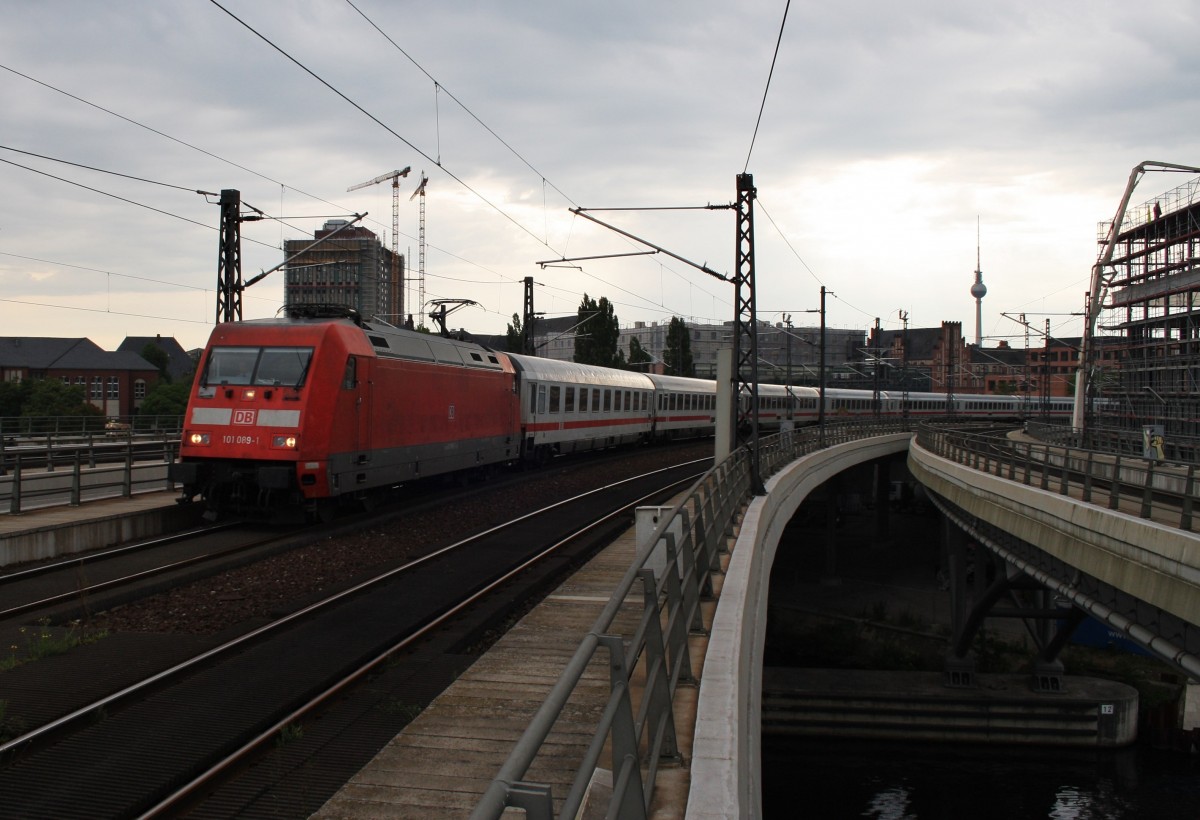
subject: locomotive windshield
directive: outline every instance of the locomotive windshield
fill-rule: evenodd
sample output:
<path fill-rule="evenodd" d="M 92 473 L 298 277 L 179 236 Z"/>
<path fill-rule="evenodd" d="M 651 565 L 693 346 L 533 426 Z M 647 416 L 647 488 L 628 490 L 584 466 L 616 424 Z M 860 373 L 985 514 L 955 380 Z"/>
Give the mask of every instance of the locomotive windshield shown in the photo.
<path fill-rule="evenodd" d="M 213 347 L 206 366 L 203 384 L 212 384 L 278 386 L 278 385 L 300 387 L 306 376 L 313 350 L 307 347 Z"/>

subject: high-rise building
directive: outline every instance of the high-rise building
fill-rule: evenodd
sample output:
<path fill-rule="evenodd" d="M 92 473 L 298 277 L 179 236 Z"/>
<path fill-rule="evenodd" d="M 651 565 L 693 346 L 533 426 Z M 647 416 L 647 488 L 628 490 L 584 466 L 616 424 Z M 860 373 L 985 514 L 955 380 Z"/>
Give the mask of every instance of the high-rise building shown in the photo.
<path fill-rule="evenodd" d="M 309 304 L 332 305 L 353 308 L 365 317 L 381 320 L 399 326 L 406 319 L 395 314 L 404 275 L 404 256 L 398 255 L 396 268 L 398 275 L 393 278 L 392 253 L 374 232 L 366 228 L 348 225 L 347 220 L 328 220 L 320 230 L 315 231 L 312 239 L 287 240 L 284 247 L 285 257 L 289 260 L 285 268 L 285 305 Z"/>

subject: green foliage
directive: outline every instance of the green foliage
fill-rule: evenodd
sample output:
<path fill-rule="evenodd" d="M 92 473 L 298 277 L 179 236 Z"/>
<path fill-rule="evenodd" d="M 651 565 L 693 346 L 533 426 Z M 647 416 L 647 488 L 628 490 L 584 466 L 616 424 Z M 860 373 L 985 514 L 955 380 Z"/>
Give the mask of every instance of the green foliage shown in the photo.
<path fill-rule="evenodd" d="M 577 336 L 575 342 L 574 362 L 592 364 L 605 367 L 623 367 L 625 362 L 624 353 L 619 348 L 619 324 L 612 305 L 604 296 L 598 301 L 592 299 L 585 293 L 578 310 Z"/>
<path fill-rule="evenodd" d="M 141 416 L 181 416 L 185 413 L 190 390 L 190 383 L 184 382 L 179 383 L 159 382 L 147 395 L 143 401 L 139 411 Z"/>
<path fill-rule="evenodd" d="M 523 329 L 520 315 L 515 312 L 512 316 L 512 322 L 507 325 L 506 332 L 506 351 L 514 353 L 521 353 L 525 352 L 523 342 Z"/>
<path fill-rule="evenodd" d="M 48 619 L 42 619 L 33 627 L 21 626 L 18 631 L 25 646 L 17 644 L 10 645 L 8 658 L 0 659 L 0 671 L 5 671 L 25 663 L 65 653 L 78 646 L 92 643 L 108 636 L 107 631 L 83 632 L 74 623 L 66 629 L 52 629 Z"/>
<path fill-rule="evenodd" d="M 628 369 L 644 372 L 648 372 L 648 365 L 653 362 L 652 357 L 646 352 L 637 338 L 631 336 L 629 342 L 629 353 L 627 361 Z"/>
<path fill-rule="evenodd" d="M 171 377 L 168 371 L 170 360 L 169 354 L 158 345 L 152 342 L 146 344 L 142 349 L 140 353 L 143 359 L 150 363 L 158 370 L 160 381 L 170 383 Z"/>
<path fill-rule="evenodd" d="M 304 735 L 303 726 L 296 723 L 292 723 L 281 728 L 276 739 L 276 747 L 282 747 L 301 739 Z"/>
<path fill-rule="evenodd" d="M 689 377 L 694 377 L 695 373 L 694 363 L 690 345 L 690 333 L 686 323 L 681 317 L 672 317 L 668 327 L 663 358 L 667 372 L 673 375 Z"/>
<path fill-rule="evenodd" d="M 67 385 L 57 378 L 32 380 L 21 407 L 20 415 L 27 417 L 102 416 L 102 411 L 87 402 L 83 387 L 76 385 Z"/>
<path fill-rule="evenodd" d="M 0 383 L 0 417 L 13 417 L 20 416 L 22 408 L 27 398 L 32 381 L 6 381 Z"/>

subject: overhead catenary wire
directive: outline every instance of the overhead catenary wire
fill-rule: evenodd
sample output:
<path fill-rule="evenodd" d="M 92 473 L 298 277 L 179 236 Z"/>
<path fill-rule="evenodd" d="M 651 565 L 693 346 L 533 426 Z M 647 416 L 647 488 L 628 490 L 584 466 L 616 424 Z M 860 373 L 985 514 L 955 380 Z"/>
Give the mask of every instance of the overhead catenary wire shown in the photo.
<path fill-rule="evenodd" d="M 538 242 L 544 244 L 534 233 L 464 180 L 400 134 L 343 92 L 312 70 L 299 60 L 225 7 L 217 0 L 208 0 L 214 5 L 254 35 L 325 87 L 422 157 L 437 166 L 452 179 L 490 208 Z"/>
<path fill-rule="evenodd" d="M 138 207 L 142 208 L 210 230 L 217 231 L 217 226 L 159 208 L 91 186 L 53 174 L 43 170 L 2 158 L 0 162 L 16 167 L 104 196 Z M 150 180 L 82 165 L 64 160 L 47 157 L 42 158 L 121 177 L 182 190 L 208 197 L 218 195 L 211 192 Z M 247 237 L 247 241 L 269 248 L 276 249 L 273 245 Z M 243 203 L 266 219 L 274 219 L 253 206 Z"/>
<path fill-rule="evenodd" d="M 63 96 L 75 102 L 89 107 L 127 123 L 175 143 L 188 149 L 209 157 L 279 186 L 281 193 L 281 200 L 284 191 L 290 190 L 295 192 L 299 195 L 318 201 L 323 202 L 336 208 L 342 207 L 336 203 L 313 194 L 295 186 L 287 184 L 279 180 L 219 155 L 196 144 L 185 140 L 126 115 L 109 108 L 86 99 L 79 95 L 71 93 L 63 89 L 27 74 L 5 65 L 0 65 L 0 67 L 11 73 L 52 92 Z M 508 142 L 504 140 L 489 126 L 485 123 L 477 116 L 472 111 L 450 92 L 445 92 L 475 120 L 496 139 L 502 144 L 527 167 L 538 174 L 544 192 L 547 190 L 553 190 L 569 201 L 573 201 L 560 188 L 542 174 L 522 155 Z M 431 244 L 430 247 L 438 252 L 472 265 L 482 270 L 488 270 L 490 274 L 497 277 L 497 284 L 506 285 L 510 284 L 520 286 L 521 284 L 520 280 L 512 278 L 493 270 L 489 270 L 486 266 L 473 262 L 453 253 L 442 247 L 436 244 Z M 618 304 L 626 304 L 631 307 L 635 307 L 643 303 L 658 308 L 667 309 L 666 300 L 662 298 L 656 299 L 649 299 L 640 294 L 634 294 L 627 290 L 625 292 L 630 294 L 635 297 L 633 301 L 629 303 L 615 303 Z M 596 275 L 590 271 L 585 270 L 584 274 L 605 286 L 616 289 L 615 285 L 604 278 Z M 531 231 L 522 227 L 525 232 L 545 246 L 550 247 L 549 239 L 540 239 Z M 261 242 L 250 237 L 245 237 L 247 241 L 269 248 L 274 248 L 274 246 L 268 243 Z M 85 168 L 91 170 L 103 171 L 103 169 L 94 168 L 80 163 L 70 163 L 70 161 L 65 161 L 78 167 Z M 157 183 L 157 180 L 146 180 L 142 178 L 126 174 L 116 174 L 119 176 L 124 176 L 133 179 L 139 179 L 151 183 Z M 282 217 L 272 217 L 265 215 L 268 218 L 279 220 L 282 227 L 288 223 L 282 221 Z M 678 277 L 680 276 L 679 272 L 666 265 L 666 269 Z M 503 216 L 518 225 L 509 214 L 505 214 L 497 209 Z M 129 199 L 128 203 L 144 207 L 148 207 Z M 77 184 L 68 179 L 56 178 L 69 184 Z M 212 225 L 206 224 L 203 226 L 211 230 L 216 230 Z M 33 168 L 27 169 L 35 173 L 45 173 Z M 106 195 L 110 195 L 106 192 L 98 191 L 96 192 Z M 193 190 L 187 189 L 182 186 L 175 186 L 185 190 Z M 369 117 L 371 115 L 359 106 Z M 163 211 L 164 214 L 171 215 L 168 211 Z M 289 225 L 294 231 L 299 229 Z M 674 313 L 680 313 L 681 311 L 675 309 Z M 86 189 L 89 186 L 79 186 Z M 403 49 L 396 48 L 403 53 Z M 660 264 L 660 270 L 664 267 Z M 119 197 L 114 197 L 118 199 L 124 199 Z M 579 294 L 575 293 L 576 298 Z M 194 224 L 203 224 L 198 222 Z M 446 90 L 443 86 L 442 90 Z"/>
<path fill-rule="evenodd" d="M 554 248 L 462 179 L 444 165 L 416 146 L 347 95 L 310 69 L 296 58 L 223 6 L 216 0 L 210 2 L 288 60 L 407 146 L 418 153 L 422 157 L 436 165 L 452 179 L 490 208 L 542 245 L 554 251 Z M 615 287 L 633 296 L 639 296 L 626 289 L 604 282 L 610 287 Z"/>
<path fill-rule="evenodd" d="M 548 186 L 573 206 L 577 205 L 574 199 L 551 181 L 514 147 L 449 90 L 356 5 L 350 0 L 346 0 L 347 4 L 428 79 L 434 84 L 436 109 L 436 94 L 445 93 L 452 100 L 490 135 L 540 179 L 543 190 L 543 210 L 545 210 L 545 190 Z M 610 287 L 618 287 L 580 267 L 582 273 Z M 437 136 L 439 148 L 435 163 L 441 167 L 440 144 L 440 115 L 439 115 Z M 667 266 L 665 267 L 678 277 L 683 278 L 678 272 Z M 541 242 L 547 247 L 551 248 L 548 237 Z M 666 306 L 646 300 L 658 307 Z M 522 284 L 516 280 L 512 280 L 514 284 Z M 710 296 L 715 296 L 707 291 L 703 291 Z M 565 250 L 560 255 L 565 256 Z"/>
<path fill-rule="evenodd" d="M 290 190 L 302 196 L 318 201 L 336 208 L 343 208 L 339 204 L 323 198 L 299 188 L 282 182 L 270 176 L 254 170 L 192 143 L 167 133 L 126 115 L 91 101 L 27 74 L 5 65 L 0 64 L 1 68 L 28 81 L 82 104 L 109 115 L 189 149 L 277 185 L 281 187 L 281 199 L 283 190 Z M 466 259 L 436 244 L 429 244 L 430 248 L 457 260 L 490 272 L 500 280 L 499 284 L 509 284 L 520 286 L 521 281 L 491 270 L 484 266 Z M 519 157 L 519 153 L 504 141 L 472 113 L 468 111 L 492 135 Z M 556 186 L 547 179 L 543 179 L 543 186 L 548 185 L 569 201 L 571 200 Z M 583 270 L 584 274 L 607 286 L 611 284 L 587 270 Z M 274 248 L 270 244 L 261 242 L 250 237 L 244 237 L 247 241 L 267 247 Z M 661 301 L 646 300 L 648 304 L 660 308 L 666 308 L 665 304 Z M 296 227 L 280 221 L 281 226 L 286 225 L 294 230 L 301 231 Z M 522 161 L 536 172 L 532 165 L 521 156 Z M 667 266 L 668 270 L 678 277 L 680 273 Z M 542 241 L 543 246 L 550 247 L 548 241 Z M 532 231 L 525 231 L 536 239 Z M 89 167 L 76 163 L 70 163 L 82 167 Z M 455 98 L 456 103 L 463 105 L 460 101 Z M 211 229 L 216 230 L 213 226 L 205 225 Z M 278 218 L 265 215 L 273 220 Z M 469 110 L 464 106 L 464 110 Z M 54 160 L 68 162 L 63 160 Z"/>
<path fill-rule="evenodd" d="M 744 166 L 743 173 L 748 171 L 750 161 L 765 108 L 766 101 L 779 52 L 788 12 L 790 8 L 790 0 L 787 0 L 776 43 L 767 80 L 765 85 L 758 115 Z"/>

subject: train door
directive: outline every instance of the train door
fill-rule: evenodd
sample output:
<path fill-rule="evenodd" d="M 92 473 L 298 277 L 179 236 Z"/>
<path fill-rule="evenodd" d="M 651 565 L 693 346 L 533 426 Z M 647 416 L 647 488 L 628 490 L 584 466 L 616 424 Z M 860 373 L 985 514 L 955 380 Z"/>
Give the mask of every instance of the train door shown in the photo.
<path fill-rule="evenodd" d="M 366 462 L 371 445 L 371 391 L 370 368 L 371 362 L 370 358 L 351 355 L 347 357 L 338 404 L 338 413 L 335 425 L 345 424 L 347 428 L 345 441 L 355 454 L 355 459 L 360 463 Z"/>

